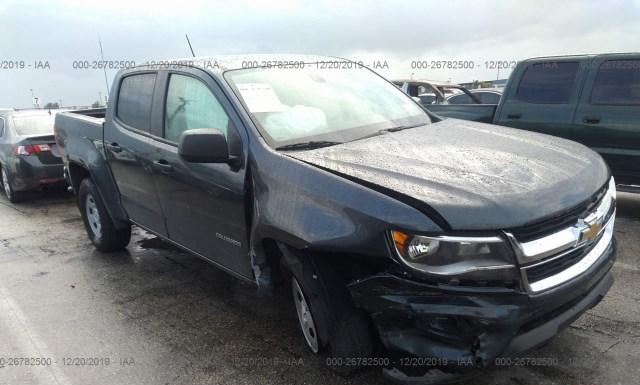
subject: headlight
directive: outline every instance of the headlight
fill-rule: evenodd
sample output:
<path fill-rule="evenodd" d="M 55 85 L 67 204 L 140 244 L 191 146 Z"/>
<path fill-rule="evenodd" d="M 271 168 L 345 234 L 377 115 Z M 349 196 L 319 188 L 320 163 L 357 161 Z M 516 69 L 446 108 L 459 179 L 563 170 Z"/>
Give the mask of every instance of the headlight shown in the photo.
<path fill-rule="evenodd" d="M 431 274 L 446 276 L 464 275 L 482 271 L 497 270 L 510 270 L 509 277 L 515 269 L 514 260 L 512 251 L 508 244 L 500 237 L 479 237 L 423 236 L 406 234 L 400 231 L 391 231 L 391 235 L 397 255 L 404 264 L 414 269 Z M 504 274 L 498 274 L 499 276 L 493 275 L 491 279 L 505 279 Z"/>

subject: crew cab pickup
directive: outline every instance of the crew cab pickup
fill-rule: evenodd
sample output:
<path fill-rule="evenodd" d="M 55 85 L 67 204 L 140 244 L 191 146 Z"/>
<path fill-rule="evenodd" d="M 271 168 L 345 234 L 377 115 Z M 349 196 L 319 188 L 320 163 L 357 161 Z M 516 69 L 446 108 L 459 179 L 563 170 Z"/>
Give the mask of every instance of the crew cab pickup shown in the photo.
<path fill-rule="evenodd" d="M 617 248 L 613 237 L 616 186 L 602 157 L 579 143 L 536 133 L 433 115 L 391 83 L 355 63 L 325 56 L 257 56 L 190 59 L 169 64 L 148 64 L 120 71 L 115 78 L 107 110 L 70 111 L 56 116 L 55 130 L 69 182 L 74 189 L 89 238 L 104 253 L 124 248 L 129 243 L 132 223 L 210 262 L 267 292 L 282 283 L 291 291 L 304 339 L 311 353 L 328 355 L 326 362 L 334 369 L 346 373 L 360 366 L 383 365 L 385 375 L 402 382 L 436 374 L 445 380 L 494 365 L 496 358 L 519 355 L 541 345 L 602 299 L 612 284 L 611 268 Z M 413 366 L 416 357 L 426 364 Z"/>
<path fill-rule="evenodd" d="M 518 63 L 509 79 L 500 102 L 493 106 L 477 104 L 461 104 L 425 105 L 429 110 L 441 116 L 485 122 L 544 133 L 577 141 L 600 153 L 609 165 L 618 183 L 630 187 L 640 186 L 640 53 L 548 57 L 529 59 Z"/>

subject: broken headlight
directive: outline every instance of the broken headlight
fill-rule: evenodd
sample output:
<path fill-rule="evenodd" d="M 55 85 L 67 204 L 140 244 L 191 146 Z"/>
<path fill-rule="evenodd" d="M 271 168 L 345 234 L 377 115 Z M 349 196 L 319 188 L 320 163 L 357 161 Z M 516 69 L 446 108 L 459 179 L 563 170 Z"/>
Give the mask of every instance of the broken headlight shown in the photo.
<path fill-rule="evenodd" d="M 454 276 L 463 275 L 478 279 L 503 279 L 507 276 L 512 277 L 515 270 L 514 260 L 512 250 L 506 241 L 497 236 L 489 237 L 424 236 L 408 234 L 400 231 L 391 231 L 391 236 L 396 253 L 402 263 L 409 267 L 426 273 L 443 276 Z"/>

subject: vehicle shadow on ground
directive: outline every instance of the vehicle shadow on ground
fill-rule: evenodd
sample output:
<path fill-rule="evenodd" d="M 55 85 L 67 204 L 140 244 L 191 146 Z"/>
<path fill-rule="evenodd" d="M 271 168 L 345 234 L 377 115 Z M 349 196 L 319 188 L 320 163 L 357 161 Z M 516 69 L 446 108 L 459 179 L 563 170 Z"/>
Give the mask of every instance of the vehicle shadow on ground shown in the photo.
<path fill-rule="evenodd" d="M 37 190 L 21 192 L 20 201 L 12 205 L 17 208 L 24 207 L 24 208 L 47 205 L 54 205 L 58 203 L 66 203 L 75 200 L 73 193 L 69 192 L 66 185 L 62 186 L 52 186 Z M 10 204 L 3 192 L 0 192 L 0 200 L 4 203 Z"/>

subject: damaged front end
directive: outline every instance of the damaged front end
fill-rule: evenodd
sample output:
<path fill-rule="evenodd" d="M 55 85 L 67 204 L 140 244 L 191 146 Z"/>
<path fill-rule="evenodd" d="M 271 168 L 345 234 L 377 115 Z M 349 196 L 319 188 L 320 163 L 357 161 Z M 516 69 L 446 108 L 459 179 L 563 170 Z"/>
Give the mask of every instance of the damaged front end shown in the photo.
<path fill-rule="evenodd" d="M 585 203 L 562 215 L 530 226 L 502 232 L 503 236 L 474 236 L 413 235 L 391 230 L 388 239 L 389 250 L 397 262 L 397 268 L 352 282 L 349 289 L 356 305 L 369 313 L 383 345 L 394 359 L 392 368 L 387 368 L 385 372 L 391 378 L 405 382 L 408 378 L 422 377 L 434 368 L 450 373 L 467 373 L 501 364 L 500 359 L 519 356 L 546 343 L 561 330 L 602 299 L 614 282 L 610 270 L 617 252 L 614 234 L 616 190 L 612 180 Z"/>
<path fill-rule="evenodd" d="M 348 286 L 356 305 L 370 314 L 382 344 L 392 358 L 390 367 L 385 369 L 385 374 L 392 379 L 405 382 L 411 379 L 422 378 L 429 382 L 435 382 L 430 374 L 435 368 L 443 372 L 463 374 L 495 366 L 497 358 L 518 356 L 542 345 L 586 311 L 597 304 L 611 287 L 613 280 L 610 270 L 615 257 L 615 241 L 612 242 L 596 263 L 580 277 L 540 294 L 532 294 L 519 287 L 506 287 L 488 286 L 485 281 L 473 286 L 467 282 L 454 284 L 422 281 L 399 274 L 388 272 L 355 281 Z"/>

